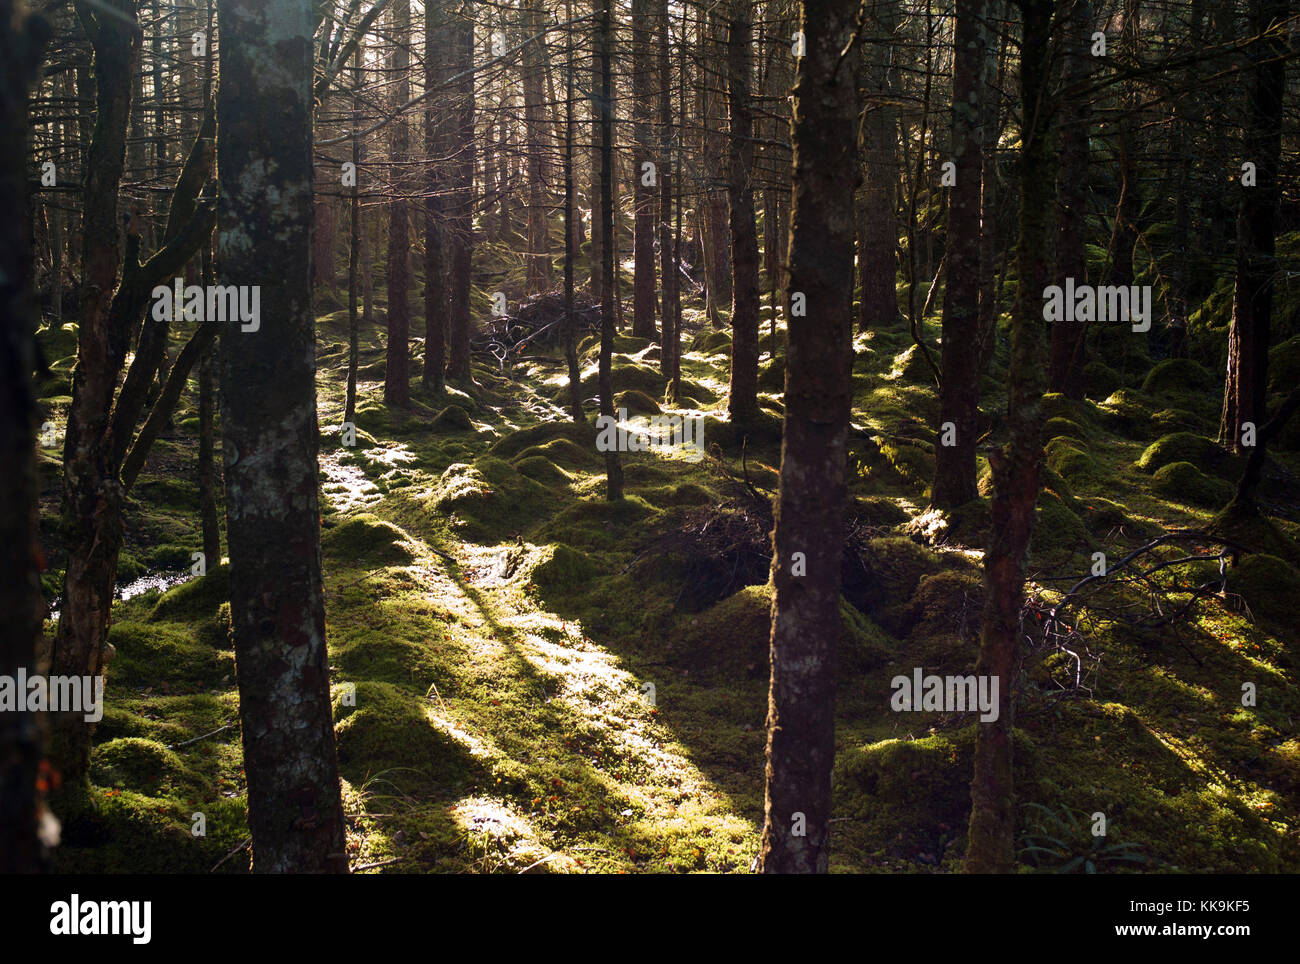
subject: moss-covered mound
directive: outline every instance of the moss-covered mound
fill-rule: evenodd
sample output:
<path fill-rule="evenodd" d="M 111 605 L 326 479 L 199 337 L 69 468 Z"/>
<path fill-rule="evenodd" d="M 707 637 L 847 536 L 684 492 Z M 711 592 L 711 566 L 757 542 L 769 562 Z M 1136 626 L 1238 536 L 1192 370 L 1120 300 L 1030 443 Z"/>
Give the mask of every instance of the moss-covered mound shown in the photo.
<path fill-rule="evenodd" d="M 473 424 L 467 411 L 459 405 L 449 405 L 441 410 L 434 418 L 431 424 L 431 430 L 438 433 L 451 433 L 473 430 Z"/>
<path fill-rule="evenodd" d="M 623 409 L 630 415 L 644 415 L 661 413 L 661 406 L 655 399 L 643 391 L 628 390 L 618 393 L 615 397 L 615 410 Z"/>
<path fill-rule="evenodd" d="M 387 683 L 363 681 L 355 684 L 355 694 L 350 697 L 345 686 L 334 686 L 335 731 L 340 769 L 344 777 L 357 786 L 364 786 L 374 781 L 404 789 L 437 787 L 459 793 L 480 771 L 481 767 L 466 744 L 436 724 L 430 704 L 404 689 Z"/>
<path fill-rule="evenodd" d="M 1163 497 L 1171 500 L 1204 507 L 1220 507 L 1226 504 L 1233 495 L 1233 486 L 1228 482 L 1206 475 L 1190 462 L 1180 461 L 1165 464 L 1154 473 L 1151 485 L 1152 490 Z"/>
<path fill-rule="evenodd" d="M 163 693 L 199 692 L 229 682 L 233 677 L 233 657 L 228 651 L 220 650 L 198 639 L 193 631 L 180 624 L 149 622 L 145 623 L 123 620 L 110 627 L 109 640 L 117 652 L 107 668 L 108 686 L 156 687 Z"/>
<path fill-rule="evenodd" d="M 169 788 L 185 773 L 184 764 L 177 754 L 156 741 L 142 738 L 126 737 L 111 740 L 96 747 L 92 756 L 91 773 L 92 780 L 101 787 L 127 788 L 156 795 L 160 789 Z"/>
<path fill-rule="evenodd" d="M 1207 399 L 1219 388 L 1214 377 L 1203 365 L 1189 358 L 1171 358 L 1160 362 L 1153 367 L 1143 382 L 1141 391 L 1154 396 L 1171 394 L 1178 395 L 1198 395 Z"/>
<path fill-rule="evenodd" d="M 183 583 L 169 590 L 159 598 L 149 617 L 151 621 L 180 620 L 214 616 L 221 605 L 230 599 L 229 579 L 229 565 L 223 565 L 209 569 L 206 575 Z"/>
<path fill-rule="evenodd" d="M 1206 437 L 1187 432 L 1182 432 L 1164 436 L 1147 447 L 1135 464 L 1141 471 L 1152 474 L 1164 466 L 1174 462 L 1189 462 L 1205 471 L 1222 478 L 1234 475 L 1239 469 L 1240 463 L 1237 458 Z"/>
<path fill-rule="evenodd" d="M 1289 622 L 1294 626 L 1297 600 L 1300 596 L 1300 570 L 1276 556 L 1255 553 L 1246 556 L 1228 571 L 1227 590 L 1241 595 L 1254 613 L 1269 619 Z"/>
<path fill-rule="evenodd" d="M 321 538 L 323 551 L 351 564 L 387 565 L 396 566 L 408 565 L 416 558 L 405 533 L 396 526 L 369 514 L 361 514 L 350 518 L 341 524 L 326 530 Z"/>

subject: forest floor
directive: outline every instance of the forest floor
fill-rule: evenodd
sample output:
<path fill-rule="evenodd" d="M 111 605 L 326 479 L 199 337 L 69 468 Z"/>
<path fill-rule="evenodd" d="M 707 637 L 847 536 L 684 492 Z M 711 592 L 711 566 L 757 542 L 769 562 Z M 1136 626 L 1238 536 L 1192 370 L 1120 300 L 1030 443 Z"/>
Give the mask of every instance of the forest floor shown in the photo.
<path fill-rule="evenodd" d="M 767 539 L 779 457 L 782 370 L 763 331 L 763 418 L 742 436 L 725 418 L 729 337 L 689 310 L 680 407 L 666 408 L 657 347 L 622 334 L 615 345 L 615 388 L 630 417 L 658 409 L 702 418 L 706 453 L 625 452 L 626 500 L 608 504 L 594 430 L 565 418 L 563 354 L 543 354 L 509 371 L 476 366 L 474 386 L 393 411 L 382 405 L 382 333 L 363 332 L 355 447 L 341 444 L 347 312 L 321 316 L 318 337 L 325 596 L 339 757 L 353 866 L 380 872 L 744 872 L 754 864 L 762 822 L 769 612 Z M 1300 641 L 1293 606 L 1300 589 L 1300 512 L 1293 499 L 1300 462 L 1294 445 L 1272 460 L 1262 494 L 1274 517 L 1261 548 L 1229 571 L 1228 590 L 1164 626 L 1127 623 L 1122 614 L 1176 611 L 1214 563 L 1171 565 L 1165 592 L 1116 585 L 1103 606 L 1078 614 L 1068 652 L 1039 641 L 1027 651 L 1016 714 L 1016 774 L 1024 868 L 1215 872 L 1300 871 Z M 831 870 L 953 872 L 964 852 L 975 713 L 893 712 L 889 680 L 902 673 L 972 673 L 981 607 L 980 549 L 987 529 L 987 498 L 950 517 L 926 512 L 938 402 L 932 378 L 906 330 L 863 333 L 855 341 L 850 540 L 856 569 L 845 569 Z M 93 770 L 99 811 L 67 825 L 58 868 L 67 872 L 247 870 L 244 786 L 224 566 L 164 592 L 149 590 L 117 605 Z M 1048 396 L 1048 473 L 1030 567 L 1034 603 L 1045 610 L 1105 552 L 1112 561 L 1165 530 L 1206 525 L 1240 465 L 1213 444 L 1215 377 L 1194 361 L 1158 363 L 1126 348 L 1091 370 L 1088 402 Z M 193 408 L 157 446 L 131 499 L 121 581 L 185 568 L 198 531 Z M 45 390 L 46 417 L 57 422 L 67 405 L 66 385 Z M 594 396 L 596 345 L 581 345 L 585 396 Z M 58 461 L 45 453 L 46 517 L 53 515 Z M 996 361 L 983 408 L 1000 407 Z M 1243 707 L 1243 683 L 1255 684 L 1256 705 Z M 1083 690 L 1071 687 L 1078 653 Z M 1089 832 L 1104 813 L 1106 837 Z M 933 351 L 938 325 L 924 326 Z"/>

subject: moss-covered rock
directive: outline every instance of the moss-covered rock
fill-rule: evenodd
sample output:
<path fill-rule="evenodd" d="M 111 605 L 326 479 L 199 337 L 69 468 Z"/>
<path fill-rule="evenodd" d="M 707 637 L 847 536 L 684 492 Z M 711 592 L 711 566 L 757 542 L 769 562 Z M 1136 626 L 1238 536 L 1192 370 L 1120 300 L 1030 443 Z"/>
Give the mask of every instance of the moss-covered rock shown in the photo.
<path fill-rule="evenodd" d="M 656 400 L 643 391 L 628 390 L 618 393 L 615 397 L 615 410 L 624 409 L 630 415 L 639 415 L 656 414 L 661 412 L 661 406 Z"/>
<path fill-rule="evenodd" d="M 1072 491 L 1075 487 L 1086 488 L 1094 488 L 1104 484 L 1108 478 L 1108 474 L 1099 462 L 1086 451 L 1086 447 L 1079 444 L 1071 437 L 1060 436 L 1050 440 L 1045 448 L 1047 465 L 1050 470 L 1069 483 Z"/>
<path fill-rule="evenodd" d="M 97 785 L 105 787 L 127 788 L 155 794 L 162 788 L 171 786 L 186 770 L 178 754 L 156 741 L 137 737 L 125 737 L 111 740 L 96 747 L 92 755 L 91 778 Z"/>
<path fill-rule="evenodd" d="M 431 496 L 430 503 L 433 508 L 449 516 L 467 536 L 477 539 L 499 539 L 518 532 L 536 518 L 537 511 L 556 505 L 557 495 L 555 491 L 517 471 L 515 467 L 499 458 L 488 455 L 476 460 L 473 465 L 458 463 L 449 466 L 441 476 Z"/>
<path fill-rule="evenodd" d="M 881 453 L 891 468 L 905 481 L 924 488 L 933 482 L 935 470 L 935 458 L 933 445 L 920 440 L 881 437 L 877 439 Z"/>
<path fill-rule="evenodd" d="M 549 596 L 563 596 L 584 592 L 589 586 L 589 582 L 602 572 L 600 564 L 581 551 L 561 543 L 554 546 L 547 557 L 533 569 L 531 576 L 533 583 Z"/>
<path fill-rule="evenodd" d="M 1147 375 L 1142 385 L 1142 391 L 1153 396 L 1172 394 L 1181 395 L 1189 393 L 1211 396 L 1219 387 L 1213 375 L 1201 364 L 1189 358 L 1170 358 L 1156 364 Z"/>
<path fill-rule="evenodd" d="M 452 433 L 473 430 L 473 424 L 467 411 L 459 405 L 448 405 L 435 416 L 431 424 L 431 430 L 437 433 Z"/>
<path fill-rule="evenodd" d="M 511 460 L 531 447 L 540 447 L 541 453 L 563 467 L 578 467 L 583 462 L 567 463 L 557 456 L 559 452 L 570 453 L 576 458 L 576 453 L 591 453 L 594 459 L 596 431 L 590 423 L 577 423 L 567 419 L 558 419 L 514 431 L 504 436 L 489 447 L 488 454 L 501 459 Z M 566 440 L 570 446 L 558 445 L 551 446 L 559 440 Z"/>
<path fill-rule="evenodd" d="M 1093 546 L 1093 541 L 1082 521 L 1056 493 L 1045 490 L 1039 496 L 1031 545 L 1034 554 L 1071 553 L 1085 550 Z"/>
<path fill-rule="evenodd" d="M 691 350 L 706 354 L 712 354 L 730 350 L 732 342 L 730 334 L 722 331 L 703 329 L 695 335 L 691 343 Z"/>
<path fill-rule="evenodd" d="M 1120 374 L 1101 361 L 1092 361 L 1085 365 L 1083 372 L 1085 394 L 1090 398 L 1097 399 L 1104 399 L 1120 388 L 1124 386 L 1124 379 Z"/>
<path fill-rule="evenodd" d="M 1042 438 L 1049 440 L 1060 437 L 1070 438 L 1085 442 L 1089 441 L 1092 434 L 1079 423 L 1069 418 L 1054 417 L 1047 420 L 1044 425 Z"/>
<path fill-rule="evenodd" d="M 341 524 L 326 530 L 322 536 L 322 547 L 325 552 L 350 564 L 379 564 L 395 566 L 408 565 L 414 560 L 415 554 L 411 548 L 406 534 L 396 526 L 369 514 L 361 514 L 348 519 Z"/>
<path fill-rule="evenodd" d="M 1226 586 L 1227 591 L 1241 595 L 1253 612 L 1267 619 L 1294 624 L 1297 600 L 1300 596 L 1300 570 L 1276 556 L 1252 552 L 1229 569 Z"/>
<path fill-rule="evenodd" d="M 860 588 L 860 597 L 850 597 L 851 602 L 872 616 L 880 626 L 893 635 L 905 635 L 910 616 L 910 601 L 921 579 L 940 570 L 941 562 L 937 554 L 904 537 L 884 537 L 870 540 L 861 556 L 861 562 L 866 572 Z"/>
<path fill-rule="evenodd" d="M 1180 461 L 1165 464 L 1153 474 L 1151 487 L 1153 491 L 1165 498 L 1188 504 L 1206 507 L 1221 507 L 1231 499 L 1234 489 L 1230 483 L 1206 475 L 1190 462 Z"/>
<path fill-rule="evenodd" d="M 1141 471 L 1152 474 L 1164 466 L 1176 462 L 1189 462 L 1205 471 L 1221 477 L 1236 475 L 1240 467 L 1240 460 L 1206 437 L 1187 432 L 1180 432 L 1162 437 L 1146 448 L 1135 464 Z"/>
<path fill-rule="evenodd" d="M 169 620 L 180 621 L 215 616 L 221 605 L 229 601 L 230 595 L 228 563 L 209 569 L 205 576 L 190 580 L 169 590 L 158 599 L 149 616 L 150 621 L 162 621 Z"/>

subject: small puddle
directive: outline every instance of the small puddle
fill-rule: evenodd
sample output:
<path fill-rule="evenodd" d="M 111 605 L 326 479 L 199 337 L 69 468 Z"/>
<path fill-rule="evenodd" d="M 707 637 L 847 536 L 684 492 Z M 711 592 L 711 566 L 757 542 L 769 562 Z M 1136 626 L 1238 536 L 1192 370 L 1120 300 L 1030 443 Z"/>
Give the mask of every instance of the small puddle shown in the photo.
<path fill-rule="evenodd" d="M 117 600 L 125 601 L 155 589 L 161 593 L 195 578 L 189 569 L 175 571 L 159 571 L 148 573 L 127 583 L 116 585 L 114 596 Z M 62 600 L 61 595 L 55 597 L 50 604 L 48 619 L 58 622 Z"/>

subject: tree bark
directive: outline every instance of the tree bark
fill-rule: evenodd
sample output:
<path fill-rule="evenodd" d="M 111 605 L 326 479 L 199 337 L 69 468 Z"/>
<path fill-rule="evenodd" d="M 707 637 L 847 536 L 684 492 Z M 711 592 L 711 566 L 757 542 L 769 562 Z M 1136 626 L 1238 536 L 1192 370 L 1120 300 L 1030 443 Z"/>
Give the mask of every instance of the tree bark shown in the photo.
<path fill-rule="evenodd" d="M 444 390 L 448 312 L 448 299 L 443 229 L 444 215 L 441 194 L 445 179 L 442 157 L 445 152 L 447 140 L 441 113 L 434 98 L 426 100 L 424 120 L 425 131 L 426 177 L 424 207 L 425 244 L 424 263 L 425 354 L 422 384 L 426 391 L 440 393 Z M 441 4 L 428 0 L 425 6 L 425 90 L 436 90 L 446 81 L 447 73 L 443 58 L 448 36 L 442 24 L 447 9 Z"/>
<path fill-rule="evenodd" d="M 0 674 L 13 679 L 21 669 L 34 675 L 45 610 L 38 575 L 43 565 L 38 536 L 37 510 L 39 490 L 36 454 L 36 407 L 32 378 L 35 356 L 35 307 L 32 289 L 32 226 L 26 218 L 9 216 L 0 227 L 0 465 L 0 541 L 5 547 L 0 556 L 0 609 L 5 615 L 5 629 L 0 634 Z M 27 210 L 28 90 L 37 77 L 41 54 L 51 32 L 45 19 L 28 15 L 23 4 L 0 0 L 0 210 L 11 213 Z M 43 806 L 36 784 L 43 747 L 35 713 L 0 712 L 0 873 L 35 873 L 43 868 L 44 854 L 37 826 Z"/>
<path fill-rule="evenodd" d="M 1220 420 L 1219 439 L 1240 454 L 1250 447 L 1243 444 L 1243 426 L 1249 421 L 1258 429 L 1264 420 L 1274 281 L 1276 271 L 1275 236 L 1279 194 L 1278 177 L 1285 82 L 1286 38 L 1277 26 L 1287 16 L 1288 0 L 1256 0 L 1252 15 L 1252 33 L 1260 39 L 1252 45 L 1253 75 L 1250 89 L 1243 159 L 1256 165 L 1256 186 L 1241 188 L 1232 318 L 1229 330 L 1224 403 Z"/>
<path fill-rule="evenodd" d="M 1012 693 L 1015 682 L 1026 564 L 1040 484 L 1042 411 L 1046 339 L 1041 302 L 1049 277 L 1049 226 L 1055 200 L 1055 161 L 1050 142 L 1052 110 L 1048 89 L 1051 73 L 1049 43 L 1056 0 L 1020 0 L 1023 22 L 1020 80 L 1022 123 L 1019 168 L 1020 209 L 1017 254 L 1019 283 L 1012 323 L 1005 444 L 989 452 L 994 484 L 990 541 L 985 556 L 986 599 L 976 674 L 998 680 L 998 717 L 979 725 L 976 734 L 972 802 L 965 870 L 971 873 L 1007 873 L 1014 868 L 1015 800 L 1012 773 Z"/>
<path fill-rule="evenodd" d="M 404 171 L 409 159 L 409 134 L 404 117 L 399 117 L 392 123 L 390 159 L 394 173 L 390 180 L 396 195 L 389 203 L 390 222 L 387 255 L 387 335 L 384 398 L 386 405 L 402 407 L 409 405 L 409 312 L 408 291 L 410 283 L 409 205 L 405 198 Z M 399 106 L 410 99 L 409 48 L 411 21 L 409 0 L 396 0 L 390 10 L 394 47 L 391 63 L 395 77 L 394 103 Z"/>
<path fill-rule="evenodd" d="M 261 326 L 256 331 L 228 330 L 221 341 L 224 455 L 231 600 L 254 872 L 346 872 L 348 868 L 331 710 L 319 541 L 318 446 L 311 277 L 312 179 L 312 2 L 308 0 L 218 0 L 222 39 L 222 81 L 217 99 L 221 188 L 220 273 L 224 284 L 261 286 Z"/>
<path fill-rule="evenodd" d="M 596 98 L 597 102 L 600 164 L 600 216 L 603 238 L 612 239 L 614 227 L 613 204 L 613 91 L 611 61 L 613 48 L 612 0 L 600 0 L 599 15 L 596 25 L 595 45 L 600 80 Z M 612 347 L 615 334 L 615 310 L 610 297 L 602 305 L 601 337 L 598 374 L 601 415 L 615 418 L 612 384 Z M 612 502 L 623 499 L 623 478 L 619 451 L 611 446 L 604 454 L 607 482 L 607 499 Z M 612 244 L 605 244 L 602 249 L 601 273 L 603 291 L 612 293 L 614 289 L 614 250 Z"/>
<path fill-rule="evenodd" d="M 632 27 L 632 48 L 633 132 L 635 145 L 633 155 L 634 203 L 634 243 L 633 320 L 632 333 L 635 337 L 651 339 L 655 338 L 656 288 L 654 246 L 657 181 L 666 176 L 667 158 L 654 152 L 651 121 L 654 116 L 651 35 L 651 0 L 633 0 L 631 9 Z M 653 163 L 655 172 L 654 183 L 648 183 L 643 167 L 646 162 Z"/>
<path fill-rule="evenodd" d="M 534 293 L 548 291 L 553 267 L 551 259 L 547 214 L 547 197 L 545 173 L 545 157 L 549 148 L 543 113 L 543 79 L 544 50 L 542 38 L 536 36 L 542 29 L 542 14 L 540 0 L 524 0 L 525 33 L 529 39 L 522 50 L 521 69 L 525 116 L 528 192 L 526 282 L 529 291 Z"/>
<path fill-rule="evenodd" d="M 450 181 L 447 228 L 449 252 L 448 264 L 449 290 L 449 353 L 446 378 L 467 383 L 471 381 L 470 356 L 470 291 L 473 245 L 472 213 L 475 158 L 474 131 L 475 100 L 473 66 L 473 22 L 464 11 L 454 14 L 449 30 L 452 75 L 462 75 L 452 92 L 453 105 L 451 117 L 454 141 L 449 165 Z"/>
<path fill-rule="evenodd" d="M 857 0 L 804 0 L 801 13 L 807 51 L 799 61 L 793 97 L 793 202 L 791 214 L 790 290 L 806 295 L 807 316 L 790 318 L 784 433 L 774 535 L 771 676 L 767 725 L 765 811 L 759 866 L 762 873 L 825 873 L 828 868 L 834 729 L 836 650 L 838 637 L 847 437 L 851 403 L 852 311 L 855 220 L 852 198 L 861 174 L 857 161 L 857 84 L 853 72 L 856 56 L 841 55 L 855 37 Z"/>
<path fill-rule="evenodd" d="M 731 360 L 728 412 L 733 421 L 744 423 L 758 417 L 757 386 L 759 350 L 759 255 L 752 182 L 754 155 L 752 108 L 750 102 L 750 74 L 752 67 L 752 15 L 749 0 L 732 0 L 728 16 L 727 57 L 728 100 L 730 113 L 728 199 L 732 261 Z"/>
<path fill-rule="evenodd" d="M 947 241 L 947 270 L 942 323 L 939 445 L 935 446 L 935 475 L 932 490 L 932 505 L 950 510 L 978 496 L 976 453 L 980 388 L 979 352 L 980 236 L 980 191 L 983 166 L 982 98 L 985 91 L 986 49 L 985 0 L 958 0 L 955 10 L 951 145 L 950 149 L 955 165 L 955 183 L 949 190 Z"/>

